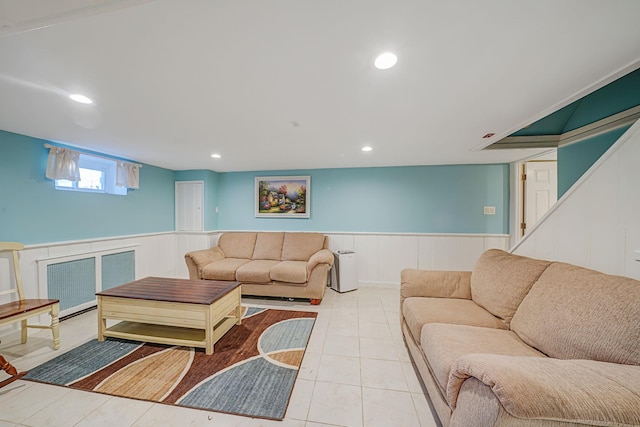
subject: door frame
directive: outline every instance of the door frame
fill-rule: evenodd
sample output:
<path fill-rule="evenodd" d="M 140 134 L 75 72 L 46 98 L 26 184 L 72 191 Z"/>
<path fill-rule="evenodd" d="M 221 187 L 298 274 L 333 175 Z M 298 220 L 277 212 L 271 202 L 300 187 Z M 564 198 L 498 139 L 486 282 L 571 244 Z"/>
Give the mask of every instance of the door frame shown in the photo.
<path fill-rule="evenodd" d="M 524 193 L 524 186 L 521 177 L 526 163 L 534 161 L 557 161 L 557 150 L 556 148 L 527 157 L 511 164 L 511 193 L 510 235 L 510 247 L 515 246 L 523 237 L 520 226 L 524 215 L 525 204 Z"/>
<path fill-rule="evenodd" d="M 180 231 L 179 228 L 179 211 L 181 207 L 178 202 L 178 195 L 179 191 L 178 188 L 183 185 L 197 185 L 201 187 L 201 191 L 202 205 L 200 208 L 200 213 L 199 213 L 201 225 L 202 230 L 189 230 L 192 231 L 205 231 L 205 212 L 204 214 L 206 200 L 205 199 L 206 195 L 205 190 L 205 184 L 203 180 L 189 180 L 187 181 L 175 181 L 174 199 L 175 217 L 174 219 L 175 223 L 174 227 L 176 231 Z"/>

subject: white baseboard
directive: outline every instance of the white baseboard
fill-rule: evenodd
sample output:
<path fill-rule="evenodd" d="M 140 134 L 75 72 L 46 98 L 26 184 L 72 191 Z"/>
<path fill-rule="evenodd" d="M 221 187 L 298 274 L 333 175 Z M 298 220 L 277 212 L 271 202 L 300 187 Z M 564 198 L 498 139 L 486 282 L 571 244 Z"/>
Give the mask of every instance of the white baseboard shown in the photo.
<path fill-rule="evenodd" d="M 373 288 L 394 289 L 399 289 L 400 287 L 400 283 L 385 282 L 365 281 L 358 281 L 359 287 L 368 288 Z"/>

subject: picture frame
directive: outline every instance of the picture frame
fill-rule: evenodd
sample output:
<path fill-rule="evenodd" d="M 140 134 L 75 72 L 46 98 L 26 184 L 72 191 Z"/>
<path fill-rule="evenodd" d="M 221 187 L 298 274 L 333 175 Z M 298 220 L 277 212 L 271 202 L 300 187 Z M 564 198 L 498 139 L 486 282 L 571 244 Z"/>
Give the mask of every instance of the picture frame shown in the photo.
<path fill-rule="evenodd" d="M 264 176 L 255 178 L 254 200 L 255 210 L 255 217 L 264 218 L 310 218 L 310 176 Z"/>

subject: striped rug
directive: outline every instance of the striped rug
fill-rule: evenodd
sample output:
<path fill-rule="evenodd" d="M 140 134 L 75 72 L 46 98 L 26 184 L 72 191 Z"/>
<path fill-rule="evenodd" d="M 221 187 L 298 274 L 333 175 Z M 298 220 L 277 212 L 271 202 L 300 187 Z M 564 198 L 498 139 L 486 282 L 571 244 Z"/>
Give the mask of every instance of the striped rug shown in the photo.
<path fill-rule="evenodd" d="M 283 420 L 292 390 L 315 320 L 318 313 L 243 307 L 244 313 L 241 325 L 234 326 L 214 347 L 214 354 L 207 356 L 203 349 L 170 346 L 113 339 L 102 342 L 92 340 L 29 371 L 23 379 L 131 398 L 260 418 Z"/>

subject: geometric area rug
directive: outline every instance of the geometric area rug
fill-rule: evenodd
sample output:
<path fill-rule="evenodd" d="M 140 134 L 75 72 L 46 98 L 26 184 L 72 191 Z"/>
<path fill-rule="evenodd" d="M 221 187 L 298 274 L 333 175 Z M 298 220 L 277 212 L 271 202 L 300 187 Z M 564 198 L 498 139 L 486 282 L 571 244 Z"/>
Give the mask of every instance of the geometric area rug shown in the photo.
<path fill-rule="evenodd" d="M 313 312 L 287 311 L 243 306 L 242 324 L 233 326 L 214 346 L 214 354 L 207 356 L 203 349 L 138 342 L 109 338 L 102 342 L 92 340 L 30 370 L 23 379 L 123 397 L 253 417 L 280 420 L 284 418 L 291 394 L 317 314 Z"/>

